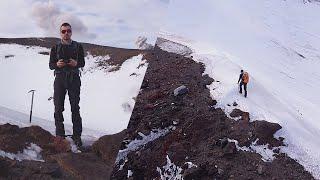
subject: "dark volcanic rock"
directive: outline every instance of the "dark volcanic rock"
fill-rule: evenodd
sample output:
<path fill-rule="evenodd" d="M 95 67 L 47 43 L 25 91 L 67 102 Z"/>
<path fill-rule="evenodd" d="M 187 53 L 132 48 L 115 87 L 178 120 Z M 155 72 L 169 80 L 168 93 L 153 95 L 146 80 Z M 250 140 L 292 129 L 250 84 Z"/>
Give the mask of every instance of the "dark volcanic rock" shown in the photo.
<path fill-rule="evenodd" d="M 183 178 L 186 180 L 191 180 L 196 179 L 205 175 L 207 175 L 207 173 L 206 169 L 205 169 L 201 167 L 192 167 L 194 168 L 186 169 L 183 174 Z"/>
<path fill-rule="evenodd" d="M 224 156 L 225 155 L 229 155 L 233 154 L 237 152 L 236 146 L 234 142 L 228 142 L 227 144 L 223 149 Z"/>
<path fill-rule="evenodd" d="M 279 142 L 274 138 L 274 134 L 283 127 L 276 123 L 272 123 L 265 121 L 255 121 L 253 122 L 254 130 L 254 135 L 259 139 L 257 142 L 257 144 L 261 145 L 262 144 L 270 144 L 273 146 L 278 146 L 283 144 L 281 143 L 280 145 Z"/>
<path fill-rule="evenodd" d="M 66 172 L 61 168 L 59 166 L 57 163 L 48 162 L 28 161 L 15 161 L 0 157 L 0 180 L 1 178 L 10 179 L 75 179 L 72 175 Z"/>
<path fill-rule="evenodd" d="M 95 153 L 100 157 L 102 158 L 105 163 L 111 166 L 113 166 L 117 155 L 119 150 L 120 150 L 121 141 L 124 139 L 126 131 L 124 130 L 116 134 L 110 135 L 106 135 L 101 137 L 92 145 L 92 149 L 94 153 Z"/>
<path fill-rule="evenodd" d="M 15 153 L 22 152 L 26 147 L 30 145 L 30 143 L 33 143 L 44 149 L 44 152 L 52 152 L 54 149 L 51 148 L 49 144 L 53 144 L 54 136 L 49 133 L 38 126 L 34 126 L 22 128 L 19 128 L 18 126 L 7 124 L 3 124 L 5 125 L 0 125 L 0 149 L 6 152 Z"/>
<path fill-rule="evenodd" d="M 52 158 L 56 160 L 61 168 L 65 171 L 67 172 L 77 179 L 108 179 L 112 170 L 112 165 L 111 167 L 103 162 L 102 159 L 98 158 L 94 153 L 76 153 L 78 154 L 70 153 L 66 153 L 62 154 L 54 155 Z"/>
<path fill-rule="evenodd" d="M 124 131 L 114 135 L 109 135 L 102 137 L 96 142 L 94 144 L 94 152 L 78 153 L 72 153 L 69 141 L 65 139 L 52 136 L 50 133 L 39 127 L 35 126 L 20 128 L 16 125 L 5 124 L 0 126 L 0 150 L 7 152 L 16 153 L 22 152 L 31 142 L 41 147 L 42 151 L 41 152 L 44 162 L 24 160 L 20 161 L 0 157 L 0 178 L 11 179 L 109 179 L 115 159 L 119 150 L 120 145 L 124 135 Z"/>
<path fill-rule="evenodd" d="M 233 109 L 233 110 L 230 114 L 231 117 L 238 117 L 242 116 L 243 113 L 244 112 L 239 109 Z"/>
<path fill-rule="evenodd" d="M 183 86 L 180 86 L 174 90 L 174 96 L 177 96 L 185 94 L 188 92 L 188 88 L 186 86 L 182 85 Z"/>
<path fill-rule="evenodd" d="M 168 134 L 146 144 L 135 151 L 129 152 L 125 163 L 116 164 L 112 174 L 112 179 L 127 179 L 128 169 L 133 172 L 132 179 L 159 179 L 160 177 L 157 167 L 161 168 L 168 163 L 165 157 L 169 156 L 171 161 L 175 166 L 182 167 L 185 179 L 268 179 L 272 177 L 279 179 L 313 179 L 310 173 L 306 172 L 302 166 L 293 160 L 285 156 L 278 155 L 275 161 L 265 163 L 262 159 L 260 155 L 256 153 L 243 151 L 236 149 L 235 143 L 228 141 L 228 138 L 237 140 L 240 146 L 252 144 L 258 137 L 263 138 L 260 134 L 260 127 L 266 127 L 249 121 L 249 113 L 239 111 L 233 116 L 242 118 L 237 121 L 228 118 L 222 109 L 214 107 L 209 89 L 204 85 L 209 83 L 203 75 L 204 69 L 203 64 L 196 62 L 189 58 L 176 54 L 163 51 L 156 46 L 153 52 L 145 55 L 149 65 L 143 83 L 145 84 L 139 93 L 127 130 L 126 140 L 131 140 L 136 139 L 138 131 L 143 132 L 143 130 L 150 131 L 150 129 L 161 129 L 170 126 L 175 119 L 179 119 L 179 123 L 175 124 L 175 130 L 171 130 Z M 172 95 L 172 91 L 183 84 L 189 89 L 188 93 L 181 96 L 176 97 Z M 149 94 L 155 91 L 160 91 L 163 95 L 150 102 Z M 268 137 L 279 128 L 268 125 Z M 199 167 L 189 169 L 185 167 L 185 162 L 191 162 Z M 279 145 L 277 140 L 268 138 L 267 142 L 270 144 Z M 257 165 L 261 165 L 266 168 L 258 169 Z M 288 166 L 283 164 L 288 162 Z"/>

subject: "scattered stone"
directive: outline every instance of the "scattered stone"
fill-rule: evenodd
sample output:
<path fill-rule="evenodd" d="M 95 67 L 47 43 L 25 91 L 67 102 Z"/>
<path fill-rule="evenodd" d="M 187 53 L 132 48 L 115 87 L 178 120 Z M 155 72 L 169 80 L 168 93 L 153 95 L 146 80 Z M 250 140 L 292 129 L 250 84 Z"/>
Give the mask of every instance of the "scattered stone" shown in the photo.
<path fill-rule="evenodd" d="M 209 85 L 213 83 L 211 82 L 214 82 L 213 78 L 212 78 L 208 76 L 210 75 L 206 74 L 202 76 L 204 85 Z"/>
<path fill-rule="evenodd" d="M 6 59 L 12 57 L 14 57 L 14 55 L 5 55 L 5 57 Z"/>
<path fill-rule="evenodd" d="M 183 85 L 179 87 L 174 90 L 174 96 L 177 96 L 185 94 L 188 92 L 188 88 L 185 86 Z"/>
<path fill-rule="evenodd" d="M 279 139 L 282 143 L 283 142 L 285 138 L 283 137 L 279 137 Z"/>
<path fill-rule="evenodd" d="M 233 102 L 233 106 L 238 106 L 237 102 Z"/>
<path fill-rule="evenodd" d="M 209 106 L 215 106 L 217 103 L 217 101 L 212 99 L 212 100 L 209 101 Z"/>
<path fill-rule="evenodd" d="M 271 123 L 263 120 L 264 121 L 254 121 L 254 133 L 255 137 L 259 139 L 257 143 L 258 145 L 265 144 L 274 144 L 271 142 L 275 142 L 278 141 L 274 138 L 274 134 L 279 130 L 282 128 L 279 124 L 275 123 Z"/>
<path fill-rule="evenodd" d="M 250 114 L 247 112 L 243 112 L 241 116 L 241 121 L 248 124 L 250 121 Z"/>
<path fill-rule="evenodd" d="M 231 113 L 230 114 L 231 118 L 232 116 L 233 118 L 242 116 L 243 113 L 244 112 L 239 109 L 233 109 Z"/>
<path fill-rule="evenodd" d="M 45 55 L 49 55 L 50 53 L 46 51 L 40 51 L 39 54 Z"/>
<path fill-rule="evenodd" d="M 263 165 L 258 165 L 257 171 L 259 175 L 262 175 L 264 173 L 265 169 Z"/>
<path fill-rule="evenodd" d="M 218 146 L 221 146 L 219 147 L 223 148 L 227 145 L 229 141 L 228 142 L 228 138 L 225 137 L 221 139 L 216 142 Z"/>
<path fill-rule="evenodd" d="M 277 148 L 273 150 L 274 153 L 279 154 L 280 152 L 280 148 Z"/>
<path fill-rule="evenodd" d="M 223 149 L 223 154 L 225 155 L 229 155 L 233 154 L 237 152 L 236 146 L 234 142 L 228 142 L 227 144 Z"/>

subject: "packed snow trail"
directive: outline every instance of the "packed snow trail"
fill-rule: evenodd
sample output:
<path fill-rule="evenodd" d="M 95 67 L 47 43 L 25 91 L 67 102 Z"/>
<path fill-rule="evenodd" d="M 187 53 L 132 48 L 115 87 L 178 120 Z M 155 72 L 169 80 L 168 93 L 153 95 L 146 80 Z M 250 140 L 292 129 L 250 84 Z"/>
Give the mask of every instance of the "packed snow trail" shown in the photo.
<path fill-rule="evenodd" d="M 320 16 L 320 4 L 316 2 L 312 3 L 304 3 L 300 0 L 284 1 L 276 1 L 276 0 L 248 2 L 243 0 L 221 1 L 202 1 L 198 3 L 185 2 L 180 0 L 173 0 L 169 8 L 168 22 L 159 36 L 180 43 L 194 51 L 192 55 L 194 59 L 205 63 L 207 73 L 216 80 L 221 82 L 214 82 L 210 87 L 211 93 L 214 99 L 218 100 L 218 106 L 222 107 L 228 112 L 232 111 L 228 105 L 236 101 L 243 111 L 248 111 L 251 115 L 251 120 L 265 120 L 278 123 L 283 127 L 276 136 L 285 136 L 288 146 L 281 150 L 296 160 L 312 173 L 314 177 L 320 179 L 320 123 L 319 118 L 320 96 L 317 95 L 320 90 L 320 74 L 319 70 L 320 64 L 320 24 L 316 18 Z M 238 86 L 237 82 L 241 68 L 247 71 L 251 77 L 248 86 L 248 98 L 246 99 L 238 93 Z M 180 19 L 176 20 L 177 14 L 179 14 Z M 183 4 L 183 8 L 175 8 Z M 201 9 L 198 14 L 196 9 Z M 192 27 L 197 23 L 197 28 Z M 210 22 L 206 21 L 210 16 Z M 178 48 L 177 52 L 182 51 Z"/>

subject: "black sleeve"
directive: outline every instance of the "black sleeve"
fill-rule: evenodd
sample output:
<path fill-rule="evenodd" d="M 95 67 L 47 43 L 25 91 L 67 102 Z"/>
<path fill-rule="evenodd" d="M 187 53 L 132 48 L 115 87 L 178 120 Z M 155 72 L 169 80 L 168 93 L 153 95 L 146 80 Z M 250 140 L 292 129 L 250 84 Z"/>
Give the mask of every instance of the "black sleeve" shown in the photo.
<path fill-rule="evenodd" d="M 79 49 L 77 63 L 77 68 L 84 67 L 85 66 L 84 51 L 83 47 L 80 43 L 79 45 Z"/>
<path fill-rule="evenodd" d="M 49 66 L 49 67 L 51 70 L 58 69 L 57 64 L 56 66 L 57 61 L 56 46 L 53 46 L 51 49 L 50 55 Z"/>
<path fill-rule="evenodd" d="M 242 72 L 239 76 L 239 77 L 238 84 L 242 78 L 242 74 L 243 76 Z"/>

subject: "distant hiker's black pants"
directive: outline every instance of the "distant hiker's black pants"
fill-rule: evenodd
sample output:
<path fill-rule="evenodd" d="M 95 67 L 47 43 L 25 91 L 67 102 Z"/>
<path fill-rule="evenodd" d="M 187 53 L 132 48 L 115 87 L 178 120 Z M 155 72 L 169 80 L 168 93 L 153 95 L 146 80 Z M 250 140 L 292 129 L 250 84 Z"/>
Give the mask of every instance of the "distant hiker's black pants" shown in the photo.
<path fill-rule="evenodd" d="M 240 88 L 239 92 L 242 93 L 242 85 L 244 87 L 245 95 L 243 96 L 247 97 L 247 83 L 240 82 L 240 87 L 238 88 Z"/>
<path fill-rule="evenodd" d="M 63 136 L 65 136 L 64 121 L 63 113 L 64 109 L 64 104 L 66 92 L 68 92 L 72 115 L 73 131 L 73 135 L 76 136 L 81 136 L 82 130 L 82 119 L 80 115 L 80 109 L 79 105 L 80 99 L 80 91 L 81 83 L 80 76 L 77 74 L 72 74 L 72 78 L 70 81 L 70 77 L 65 78 L 68 76 L 64 73 L 59 73 L 58 75 L 57 73 L 54 82 L 54 103 L 55 109 L 54 114 L 56 130 L 56 135 Z"/>

